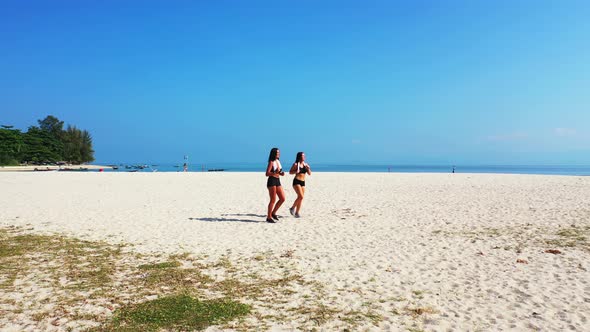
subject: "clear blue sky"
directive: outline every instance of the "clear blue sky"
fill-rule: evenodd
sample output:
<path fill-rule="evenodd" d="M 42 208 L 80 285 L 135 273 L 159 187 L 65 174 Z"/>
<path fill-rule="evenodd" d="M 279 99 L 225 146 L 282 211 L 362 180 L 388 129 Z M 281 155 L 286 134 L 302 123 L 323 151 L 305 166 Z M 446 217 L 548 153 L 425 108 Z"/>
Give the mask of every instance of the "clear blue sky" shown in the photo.
<path fill-rule="evenodd" d="M 265 162 L 271 147 L 278 146 L 289 163 L 298 151 L 305 151 L 312 163 L 475 164 L 590 164 L 590 1 L 476 1 L 150 1 L 16 1 L 0 0 L 0 124 L 8 124 L 24 130 L 49 114 L 92 133 L 98 162 L 180 162 L 186 153 L 195 162 Z"/>

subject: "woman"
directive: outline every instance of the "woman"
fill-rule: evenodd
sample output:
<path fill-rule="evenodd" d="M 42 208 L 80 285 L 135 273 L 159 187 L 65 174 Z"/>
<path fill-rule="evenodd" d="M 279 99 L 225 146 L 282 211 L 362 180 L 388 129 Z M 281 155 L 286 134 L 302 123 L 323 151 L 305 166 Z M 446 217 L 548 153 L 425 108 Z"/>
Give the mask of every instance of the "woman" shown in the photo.
<path fill-rule="evenodd" d="M 280 152 L 278 148 L 272 148 L 269 155 L 267 168 L 266 171 L 266 176 L 268 177 L 267 184 L 267 188 L 269 192 L 270 200 L 268 205 L 266 222 L 275 223 L 279 220 L 276 214 L 278 210 L 285 200 L 285 195 L 280 182 L 280 176 L 285 176 L 279 159 L 280 155 Z M 276 202 L 276 196 L 280 199 Z"/>
<path fill-rule="evenodd" d="M 304 152 L 298 152 L 296 156 L 296 160 L 290 169 L 289 174 L 295 174 L 295 178 L 293 180 L 293 187 L 296 193 L 297 193 L 297 197 L 292 206 L 289 210 L 291 214 L 297 218 L 300 217 L 299 213 L 304 196 L 305 190 L 305 178 L 306 174 L 311 175 L 311 170 L 309 165 L 305 161 L 306 158 Z"/>

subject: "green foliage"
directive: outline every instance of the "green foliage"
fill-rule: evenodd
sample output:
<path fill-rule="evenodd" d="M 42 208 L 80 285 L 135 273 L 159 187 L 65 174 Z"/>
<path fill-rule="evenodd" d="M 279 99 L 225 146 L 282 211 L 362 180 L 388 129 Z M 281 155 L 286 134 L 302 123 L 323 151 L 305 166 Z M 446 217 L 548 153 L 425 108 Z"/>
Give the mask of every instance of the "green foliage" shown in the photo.
<path fill-rule="evenodd" d="M 224 299 L 200 301 L 187 295 L 173 295 L 142 303 L 122 308 L 116 314 L 111 326 L 107 326 L 102 330 L 111 331 L 156 331 L 161 329 L 182 330 L 202 330 L 212 325 L 226 322 L 238 317 L 246 315 L 250 312 L 250 306 L 236 302 Z"/>
<path fill-rule="evenodd" d="M 21 163 L 43 164 L 44 163 L 55 163 L 59 161 L 66 161 L 73 164 L 79 164 L 94 161 L 94 151 L 92 147 L 92 137 L 88 131 L 79 129 L 74 126 L 68 126 L 66 130 L 63 130 L 64 122 L 50 115 L 42 120 L 38 120 L 39 127 L 33 126 L 29 127 L 27 132 L 23 133 L 16 129 L 12 129 L 12 126 L 2 125 L 0 129 L 0 165 L 17 165 Z"/>
<path fill-rule="evenodd" d="M 89 132 L 83 129 L 82 134 L 82 143 L 80 147 L 81 161 L 82 162 L 89 162 L 94 161 L 94 151 L 92 148 L 92 138 Z"/>
<path fill-rule="evenodd" d="M 68 126 L 66 130 L 62 134 L 64 145 L 63 155 L 64 159 L 72 163 L 77 164 L 94 161 L 93 155 L 94 151 L 92 148 L 92 139 L 88 131 L 79 129 L 74 126 Z"/>
<path fill-rule="evenodd" d="M 58 139 L 62 137 L 61 136 L 63 132 L 63 128 L 64 122 L 51 115 L 50 115 L 45 118 L 46 119 L 40 120 L 38 120 L 39 128 L 43 131 Z"/>
<path fill-rule="evenodd" d="M 11 156 L 10 155 L 0 154 L 0 165 L 3 166 L 17 166 L 20 164 L 18 160 Z"/>
<path fill-rule="evenodd" d="M 31 126 L 24 135 L 24 149 L 21 161 L 34 164 L 49 163 L 54 163 L 61 160 L 61 152 L 63 149 L 63 143 L 49 133 L 40 129 L 39 127 Z"/>
<path fill-rule="evenodd" d="M 21 155 L 24 144 L 22 134 L 20 130 L 12 129 L 12 126 L 3 126 L 0 130 L 0 165 L 17 165 Z"/>

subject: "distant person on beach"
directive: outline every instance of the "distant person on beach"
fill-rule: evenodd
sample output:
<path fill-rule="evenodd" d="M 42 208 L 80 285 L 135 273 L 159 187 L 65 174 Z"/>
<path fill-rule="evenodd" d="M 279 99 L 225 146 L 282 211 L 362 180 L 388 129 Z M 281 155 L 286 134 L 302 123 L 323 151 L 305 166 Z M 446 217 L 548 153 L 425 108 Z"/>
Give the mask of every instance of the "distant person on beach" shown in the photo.
<path fill-rule="evenodd" d="M 296 160 L 293 164 L 288 174 L 295 174 L 293 181 L 293 187 L 296 193 L 297 193 L 297 197 L 294 202 L 292 206 L 289 210 L 292 215 L 297 218 L 300 217 L 299 213 L 300 211 L 305 192 L 305 180 L 306 174 L 311 176 L 311 170 L 309 164 L 305 163 L 306 158 L 304 152 L 298 152 L 296 156 Z"/>
<path fill-rule="evenodd" d="M 188 167 L 187 163 L 184 163 L 183 167 L 183 171 L 186 172 L 188 171 Z"/>
<path fill-rule="evenodd" d="M 279 159 L 280 157 L 280 150 L 277 148 L 272 148 L 269 155 L 267 168 L 266 171 L 266 176 L 268 177 L 267 184 L 267 188 L 269 192 L 270 200 L 268 205 L 266 222 L 275 223 L 279 220 L 276 214 L 278 210 L 285 200 L 285 194 L 280 182 L 280 176 L 285 176 Z M 275 201 L 278 195 L 279 200 Z"/>
<path fill-rule="evenodd" d="M 452 169 L 452 173 L 455 173 L 455 168 L 456 168 L 453 164 Z"/>

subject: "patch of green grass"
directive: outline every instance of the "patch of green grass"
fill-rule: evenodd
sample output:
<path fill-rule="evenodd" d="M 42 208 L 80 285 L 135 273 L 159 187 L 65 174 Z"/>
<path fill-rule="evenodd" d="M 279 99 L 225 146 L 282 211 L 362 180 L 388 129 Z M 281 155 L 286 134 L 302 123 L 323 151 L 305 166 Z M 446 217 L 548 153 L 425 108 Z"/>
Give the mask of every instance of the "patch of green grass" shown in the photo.
<path fill-rule="evenodd" d="M 331 308 L 321 303 L 316 303 L 312 306 L 306 306 L 295 308 L 289 309 L 289 311 L 301 315 L 306 316 L 307 320 L 312 322 L 318 326 L 322 325 L 340 313 L 340 311 Z"/>
<path fill-rule="evenodd" d="M 145 286 L 151 288 L 156 288 L 161 286 L 165 286 L 175 291 L 182 291 L 198 284 L 207 284 L 213 281 L 212 278 L 204 274 L 198 269 L 186 269 L 175 267 L 168 267 L 164 268 L 156 268 L 148 269 L 145 274 L 143 280 Z"/>
<path fill-rule="evenodd" d="M 468 237 L 478 238 L 483 237 L 497 237 L 501 235 L 502 235 L 501 230 L 497 228 L 485 227 L 483 229 L 476 231 L 466 231 L 462 234 Z"/>
<path fill-rule="evenodd" d="M 409 327 L 408 330 L 408 332 L 424 332 L 424 330 L 419 328 Z"/>
<path fill-rule="evenodd" d="M 557 238 L 546 240 L 545 243 L 549 245 L 561 247 L 578 248 L 588 251 L 590 251 L 590 226 L 580 227 L 572 226 L 568 228 L 560 229 L 556 234 Z"/>
<path fill-rule="evenodd" d="M 173 295 L 142 303 L 121 308 L 116 312 L 113 321 L 97 330 L 104 331 L 156 331 L 161 329 L 184 330 L 202 330 L 214 324 L 221 324 L 246 315 L 251 311 L 250 306 L 229 300 L 223 299 L 200 301 L 187 295 Z"/>
<path fill-rule="evenodd" d="M 183 253 L 177 254 L 173 254 L 168 257 L 172 260 L 193 260 L 191 259 L 191 255 L 189 252 L 185 252 Z"/>
<path fill-rule="evenodd" d="M 145 270 L 158 269 L 164 269 L 180 267 L 181 263 L 177 261 L 169 261 L 167 262 L 158 263 L 150 264 L 144 264 L 139 266 L 138 268 L 141 269 Z"/>
<path fill-rule="evenodd" d="M 221 257 L 220 257 L 217 263 L 217 264 L 214 265 L 215 268 L 217 266 L 229 269 L 233 267 L 231 262 L 227 256 L 223 256 Z"/>
<path fill-rule="evenodd" d="M 107 245 L 103 243 L 82 241 L 61 236 L 54 236 L 27 234 L 15 234 L 16 230 L 0 229 L 0 275 L 4 280 L 0 287 L 9 287 L 19 275 L 27 274 L 30 269 L 39 268 L 35 261 L 59 261 L 59 267 L 47 268 L 54 276 L 54 281 L 58 280 L 57 275 L 62 274 L 67 278 L 68 288 L 79 290 L 94 290 L 111 285 L 115 267 L 112 263 L 120 254 L 120 248 Z"/>
<path fill-rule="evenodd" d="M 574 225 L 573 225 L 569 228 L 563 229 L 558 232 L 557 231 L 557 235 L 570 238 L 581 241 L 585 241 L 587 238 L 590 232 L 590 226 L 579 227 Z"/>
<path fill-rule="evenodd" d="M 343 321 L 351 325 L 356 327 L 358 324 L 364 320 L 363 314 L 359 311 L 355 310 L 351 310 L 351 311 L 346 312 L 343 314 L 342 321 Z"/>
<path fill-rule="evenodd" d="M 266 279 L 256 280 L 253 282 L 244 282 L 231 277 L 218 282 L 213 285 L 212 289 L 222 293 L 226 296 L 234 298 L 238 297 L 257 298 L 263 295 L 266 291 L 274 289 L 282 289 L 283 291 L 288 290 L 289 285 L 294 282 L 301 284 L 305 283 L 300 275 L 291 275 L 276 279 Z"/>
<path fill-rule="evenodd" d="M 358 324 L 369 320 L 373 325 L 377 326 L 379 322 L 383 321 L 383 317 L 375 312 L 372 308 L 369 308 L 363 312 L 364 311 L 353 310 L 343 313 L 342 321 L 343 321 L 349 324 L 353 327 L 358 327 Z"/>

